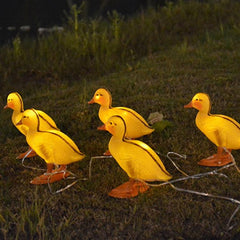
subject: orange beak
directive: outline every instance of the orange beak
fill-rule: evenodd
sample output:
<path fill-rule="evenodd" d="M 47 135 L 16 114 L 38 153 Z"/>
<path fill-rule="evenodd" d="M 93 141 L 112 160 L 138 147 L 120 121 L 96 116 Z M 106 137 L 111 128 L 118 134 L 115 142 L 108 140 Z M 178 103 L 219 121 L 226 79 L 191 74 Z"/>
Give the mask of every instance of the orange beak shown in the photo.
<path fill-rule="evenodd" d="M 23 124 L 21 119 L 17 124 L 16 122 L 16 126 L 22 125 Z"/>
<path fill-rule="evenodd" d="M 99 130 L 103 130 L 107 131 L 106 126 L 104 125 L 100 126 L 96 129 Z"/>
<path fill-rule="evenodd" d="M 88 104 L 92 104 L 95 103 L 94 98 L 92 98 L 88 103 Z"/>
<path fill-rule="evenodd" d="M 4 110 L 5 109 L 9 108 L 14 109 L 14 104 L 12 102 L 8 102 L 7 105 L 4 106 Z"/>
<path fill-rule="evenodd" d="M 183 106 L 185 107 L 183 108 L 193 108 L 193 106 L 192 101 L 187 104 Z"/>

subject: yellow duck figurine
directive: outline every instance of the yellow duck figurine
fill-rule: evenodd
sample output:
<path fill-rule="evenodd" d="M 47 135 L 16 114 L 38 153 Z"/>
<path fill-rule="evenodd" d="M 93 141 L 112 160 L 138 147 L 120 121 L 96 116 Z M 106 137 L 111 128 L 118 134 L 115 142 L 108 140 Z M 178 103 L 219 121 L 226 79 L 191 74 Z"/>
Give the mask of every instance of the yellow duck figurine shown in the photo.
<path fill-rule="evenodd" d="M 198 110 L 198 113 L 195 120 L 197 126 L 206 136 L 206 137 L 216 145 L 218 149 L 217 153 L 205 159 L 200 160 L 197 164 L 204 166 L 223 166 L 231 162 L 232 162 L 232 158 L 228 152 L 224 151 L 225 147 L 230 153 L 232 149 L 240 149 L 240 124 L 233 119 L 225 115 L 213 114 L 210 113 L 211 105 L 210 99 L 208 95 L 204 93 L 197 93 L 192 99 L 190 103 L 184 106 L 186 108 L 194 108 Z"/>
<path fill-rule="evenodd" d="M 19 93 L 15 92 L 13 92 L 8 95 L 7 99 L 7 103 L 4 108 L 5 109 L 10 108 L 13 110 L 12 117 L 12 122 L 17 129 L 24 135 L 26 136 L 28 128 L 24 125 L 20 125 L 18 126 L 16 125 L 22 118 L 24 110 L 24 106 L 22 98 Z M 42 130 L 47 130 L 54 129 L 58 130 L 58 129 L 55 122 L 54 122 L 52 118 L 42 111 L 38 110 L 36 110 L 38 113 L 40 118 Z M 21 159 L 21 158 L 25 157 L 26 154 L 29 150 L 27 152 L 20 154 L 17 158 Z M 32 157 L 36 155 L 37 154 L 33 151 L 26 157 Z"/>
<path fill-rule="evenodd" d="M 126 124 L 124 119 L 120 116 L 113 116 L 104 124 L 106 125 L 100 126 L 101 130 L 106 130 L 112 134 L 112 136 L 108 145 L 110 151 L 113 157 L 118 163 L 122 169 L 126 172 L 130 179 L 129 181 L 123 184 L 112 190 L 109 194 L 109 196 L 117 198 L 129 198 L 137 196 L 139 192 L 142 193 L 148 190 L 149 186 L 142 181 L 168 181 L 173 177 L 168 173 L 158 155 L 148 145 L 141 141 L 137 140 L 130 140 L 125 137 L 126 131 Z"/>
<path fill-rule="evenodd" d="M 23 112 L 22 118 L 17 125 L 18 126 L 24 125 L 28 127 L 26 138 L 28 144 L 40 157 L 44 159 L 47 164 L 47 172 L 41 176 L 37 177 L 30 182 L 33 184 L 42 184 L 51 183 L 62 179 L 70 175 L 66 170 L 68 164 L 78 161 L 82 160 L 85 156 L 78 148 L 74 142 L 65 134 L 58 130 L 42 130 L 41 127 L 42 121 L 40 120 L 40 116 L 36 110 L 32 109 L 29 109 Z M 54 165 L 60 165 L 60 167 L 53 170 Z"/>
<path fill-rule="evenodd" d="M 96 103 L 100 105 L 99 113 L 98 114 L 101 121 L 105 124 L 111 116 L 115 115 L 119 115 L 123 118 L 125 122 L 127 127 L 126 132 L 126 138 L 133 139 L 141 137 L 145 135 L 147 135 L 153 132 L 154 130 L 155 129 L 151 128 L 144 118 L 135 111 L 129 108 L 123 107 L 113 107 L 111 106 L 112 102 L 112 98 L 111 94 L 107 89 L 103 88 L 99 88 L 95 93 L 93 98 L 87 103 L 91 104 Z"/>

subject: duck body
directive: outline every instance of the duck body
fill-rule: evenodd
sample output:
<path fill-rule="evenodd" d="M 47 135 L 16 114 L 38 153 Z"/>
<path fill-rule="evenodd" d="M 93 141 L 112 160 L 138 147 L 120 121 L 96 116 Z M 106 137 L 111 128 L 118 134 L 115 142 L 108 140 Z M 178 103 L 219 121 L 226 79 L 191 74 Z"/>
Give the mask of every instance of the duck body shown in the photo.
<path fill-rule="evenodd" d="M 26 137 L 27 142 L 36 153 L 43 159 L 44 159 L 47 164 L 62 165 L 67 165 L 74 162 L 84 159 L 84 154 L 82 154 L 74 142 L 65 134 L 59 131 L 55 130 L 44 131 L 38 132 L 32 131 L 30 130 Z"/>
<path fill-rule="evenodd" d="M 66 173 L 66 166 L 74 162 L 82 160 L 86 156 L 82 153 L 81 153 L 74 141 L 65 134 L 58 130 L 42 130 L 42 121 L 39 119 L 41 118 L 37 111 L 33 109 L 29 109 L 23 112 L 23 116 L 21 120 L 17 125 L 24 125 L 28 127 L 26 138 L 27 142 L 32 149 L 46 162 L 47 166 L 47 174 L 44 174 L 34 179 L 31 183 L 36 184 L 44 184 L 49 183 L 49 177 L 48 175 L 54 172 L 55 176 L 51 176 L 51 182 L 57 181 L 65 177 Z M 53 165 L 60 165 L 60 167 L 54 170 L 53 169 Z M 61 171 L 64 170 L 64 173 Z"/>
<path fill-rule="evenodd" d="M 230 117 L 224 115 L 218 114 L 210 114 L 211 104 L 210 99 L 208 95 L 204 93 L 197 93 L 192 99 L 190 103 L 184 106 L 186 108 L 194 108 L 198 110 L 197 116 L 196 117 L 195 122 L 200 131 L 212 142 L 217 146 L 218 150 L 217 154 L 209 157 L 198 162 L 199 165 L 208 166 L 223 166 L 233 161 L 229 153 L 233 149 L 240 149 L 240 124 L 236 121 Z M 224 150 L 227 149 L 227 152 Z"/>
<path fill-rule="evenodd" d="M 95 93 L 94 96 L 91 101 L 88 102 L 91 103 L 97 103 L 100 105 L 99 112 L 98 114 L 101 121 L 105 124 L 111 116 L 117 115 L 121 116 L 124 120 L 126 124 L 127 127 L 126 132 L 126 138 L 128 138 L 132 139 L 141 137 L 145 135 L 147 135 L 153 132 L 154 130 L 146 121 L 142 116 L 135 111 L 129 108 L 123 107 L 113 107 L 111 106 L 112 100 L 111 93 L 107 90 L 103 88 L 99 88 Z"/>
<path fill-rule="evenodd" d="M 168 173 L 159 157 L 148 145 L 141 141 L 137 140 L 130 140 L 125 137 L 126 129 L 126 124 L 124 120 L 121 116 L 112 116 L 104 125 L 105 130 L 109 131 L 112 135 L 108 145 L 109 150 L 114 159 L 118 162 L 119 166 L 126 172 L 130 179 L 130 181 L 112 190 L 109 194 L 111 196 L 121 198 L 125 198 L 137 196 L 139 192 L 145 192 L 149 187 L 142 181 L 168 181 L 173 177 Z"/>
<path fill-rule="evenodd" d="M 227 116 L 214 114 L 215 115 L 200 113 L 202 112 L 198 112 L 198 113 L 195 120 L 197 126 L 206 136 L 206 137 L 218 147 L 224 147 L 228 149 L 240 149 L 240 124 L 233 119 Z"/>
<path fill-rule="evenodd" d="M 167 181 L 171 179 L 171 175 L 166 171 L 165 167 L 158 156 L 148 145 L 143 142 L 136 140 L 130 140 L 126 139 L 122 140 L 113 136 L 111 138 L 108 146 L 109 150 L 120 166 L 127 174 L 131 178 L 146 181 Z"/>

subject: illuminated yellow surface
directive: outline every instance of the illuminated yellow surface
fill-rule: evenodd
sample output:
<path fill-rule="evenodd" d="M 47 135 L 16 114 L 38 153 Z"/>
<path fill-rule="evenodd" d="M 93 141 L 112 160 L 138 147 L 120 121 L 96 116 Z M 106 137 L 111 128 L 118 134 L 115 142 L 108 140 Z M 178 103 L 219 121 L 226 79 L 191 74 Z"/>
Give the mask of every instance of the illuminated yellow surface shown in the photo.
<path fill-rule="evenodd" d="M 111 116 L 116 115 L 120 115 L 125 121 L 127 126 L 126 137 L 129 138 L 138 138 L 144 135 L 148 135 L 154 131 L 148 124 L 144 118 L 135 111 L 129 108 L 123 107 L 111 107 L 112 101 L 111 93 L 107 90 L 103 88 L 99 88 L 95 93 L 94 96 L 91 101 L 91 103 L 96 103 L 100 105 L 99 113 L 98 113 L 100 120 L 104 123 L 106 123 Z"/>
<path fill-rule="evenodd" d="M 119 116 L 114 116 L 109 119 L 105 125 L 106 129 L 113 135 L 111 138 L 108 146 L 111 153 L 114 158 L 118 163 L 123 170 L 127 173 L 130 178 L 142 180 L 147 181 L 167 181 L 173 177 L 168 173 L 158 155 L 146 144 L 138 140 L 127 140 L 124 136 L 126 128 L 124 120 Z"/>
<path fill-rule="evenodd" d="M 7 105 L 4 107 L 9 108 L 11 108 L 13 111 L 12 118 L 12 122 L 17 128 L 20 132 L 26 136 L 28 128 L 24 125 L 22 125 L 16 126 L 16 125 L 22 118 L 24 110 L 24 106 L 22 98 L 17 92 L 12 92 L 14 93 L 10 93 L 7 98 Z M 42 117 L 40 117 L 41 125 L 41 129 L 43 130 L 58 129 L 55 123 L 52 118 L 42 111 L 38 110 L 37 109 L 38 114 Z"/>
<path fill-rule="evenodd" d="M 26 139 L 31 148 L 42 158 L 47 162 L 45 163 L 51 163 L 59 165 L 66 165 L 78 161 L 82 160 L 85 156 L 78 148 L 74 142 L 66 135 L 58 130 L 40 130 L 40 124 L 41 126 L 40 118 L 39 114 L 33 109 L 28 110 L 24 111 L 21 123 L 29 128 L 26 137 Z"/>
<path fill-rule="evenodd" d="M 214 114 L 210 114 L 211 104 L 210 99 L 208 95 L 204 93 L 197 93 L 193 98 L 191 102 L 192 106 L 199 111 L 196 117 L 195 121 L 197 126 L 207 137 L 211 141 L 218 147 L 224 147 L 228 149 L 240 149 L 240 124 L 233 119 L 227 116 L 223 115 Z"/>

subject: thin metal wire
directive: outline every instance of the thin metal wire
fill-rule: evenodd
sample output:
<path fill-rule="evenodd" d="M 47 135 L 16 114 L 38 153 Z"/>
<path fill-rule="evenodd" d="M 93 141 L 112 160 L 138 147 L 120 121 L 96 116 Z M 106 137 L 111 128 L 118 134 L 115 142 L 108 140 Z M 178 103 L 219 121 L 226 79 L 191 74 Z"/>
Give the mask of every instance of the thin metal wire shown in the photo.
<path fill-rule="evenodd" d="M 225 200 L 229 201 L 233 203 L 239 204 L 240 207 L 240 201 L 232 198 L 218 195 L 216 195 L 208 193 L 200 192 L 192 190 L 185 189 L 177 187 L 172 184 L 169 185 L 174 189 L 178 191 L 190 193 L 202 196 L 214 198 Z"/>
<path fill-rule="evenodd" d="M 174 162 L 170 156 L 172 154 L 173 154 L 179 157 L 180 158 L 182 158 L 186 160 L 187 156 L 186 155 L 182 155 L 174 152 L 168 152 L 167 154 L 167 158 L 170 160 L 177 170 L 183 174 L 183 175 L 188 176 L 189 176 L 189 175 L 179 168 L 175 162 Z"/>
<path fill-rule="evenodd" d="M 229 201 L 235 204 L 238 204 L 237 208 L 235 209 L 233 213 L 230 217 L 227 224 L 227 229 L 228 231 L 233 229 L 234 226 L 230 226 L 230 224 L 234 217 L 236 215 L 240 208 L 240 201 L 236 199 L 228 197 L 218 195 L 214 195 L 209 193 L 200 192 L 192 190 L 189 190 L 177 187 L 172 184 L 169 185 L 174 189 L 178 191 L 194 194 L 206 197 L 214 198 L 224 200 Z"/>
<path fill-rule="evenodd" d="M 25 155 L 23 159 L 22 160 L 22 166 L 29 169 L 38 170 L 42 170 L 40 171 L 44 170 L 45 170 L 45 169 L 33 167 L 28 165 L 25 165 L 24 162 L 25 160 L 28 156 L 33 150 L 34 149 L 30 149 Z"/>
<path fill-rule="evenodd" d="M 230 163 L 232 164 L 229 164 L 218 169 L 213 170 L 213 171 L 201 173 L 193 175 L 189 175 L 185 177 L 180 178 L 169 181 L 164 182 L 159 184 L 154 184 L 146 183 L 150 186 L 155 187 L 159 187 L 161 186 L 170 184 L 183 181 L 191 179 L 196 179 L 210 175 L 218 175 L 222 176 L 227 177 L 225 174 L 219 173 L 217 172 L 222 170 L 228 168 L 235 165 L 233 164 L 235 163 Z"/>
<path fill-rule="evenodd" d="M 92 177 L 92 163 L 94 159 L 101 159 L 114 158 L 111 156 L 93 156 L 95 157 L 91 157 L 89 164 L 89 181 Z"/>
<path fill-rule="evenodd" d="M 233 213 L 229 219 L 229 220 L 227 224 L 227 229 L 228 231 L 232 230 L 234 226 L 232 225 L 231 227 L 230 224 L 236 214 L 239 210 L 240 209 L 240 205 L 238 205 L 238 206 Z"/>

